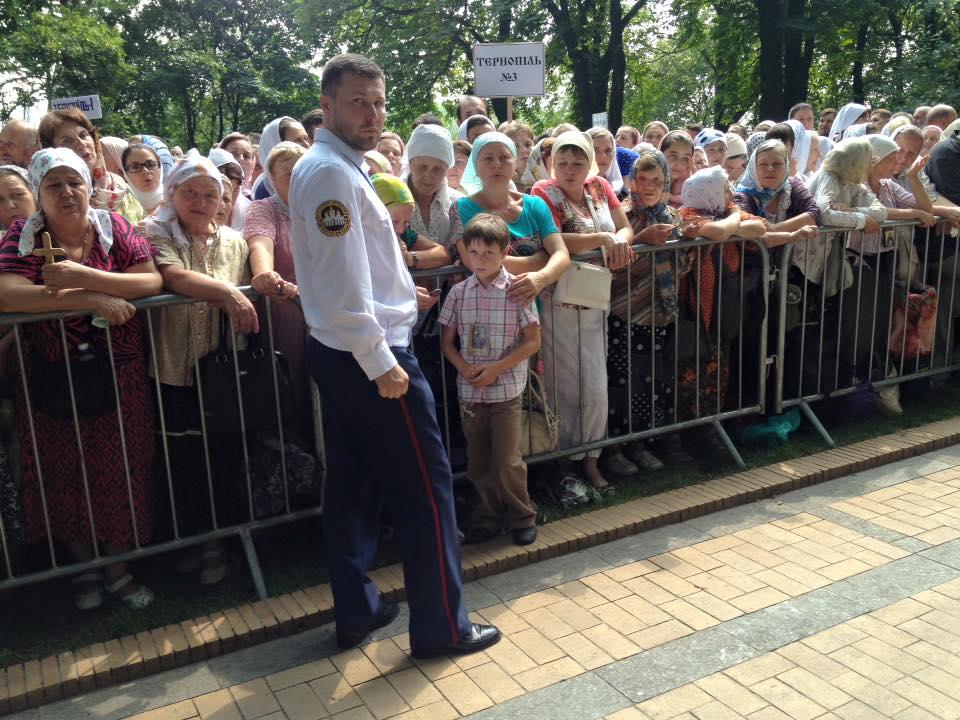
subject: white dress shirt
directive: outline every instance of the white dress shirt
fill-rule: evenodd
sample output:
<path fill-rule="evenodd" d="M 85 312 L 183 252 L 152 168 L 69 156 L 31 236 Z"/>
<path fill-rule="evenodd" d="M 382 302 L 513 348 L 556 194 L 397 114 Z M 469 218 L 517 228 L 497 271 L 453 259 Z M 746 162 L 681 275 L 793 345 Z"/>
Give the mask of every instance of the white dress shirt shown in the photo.
<path fill-rule="evenodd" d="M 364 156 L 327 129 L 317 129 L 315 143 L 294 167 L 289 196 L 292 246 L 303 311 L 312 336 L 326 347 L 351 352 L 369 379 L 376 379 L 398 364 L 389 347 L 409 347 L 417 313 L 415 284 L 403 261 L 390 216 L 362 168 Z"/>

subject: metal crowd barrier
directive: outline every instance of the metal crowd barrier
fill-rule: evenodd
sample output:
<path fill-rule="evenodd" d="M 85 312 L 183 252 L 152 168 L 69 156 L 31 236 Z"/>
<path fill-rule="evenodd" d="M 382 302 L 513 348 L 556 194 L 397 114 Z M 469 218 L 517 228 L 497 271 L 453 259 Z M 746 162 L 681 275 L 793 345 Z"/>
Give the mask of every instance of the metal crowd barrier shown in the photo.
<path fill-rule="evenodd" d="M 797 406 L 831 448 L 836 445 L 811 405 L 827 399 L 848 396 L 869 386 L 880 389 L 920 379 L 934 378 L 960 369 L 954 346 L 952 309 L 960 297 L 957 286 L 957 242 L 948 223 L 941 220 L 932 228 L 921 228 L 916 220 L 881 222 L 881 252 L 874 254 L 848 247 L 855 230 L 822 226 L 819 237 L 788 247 L 779 264 L 773 306 L 777 308 L 775 396 L 771 408 L 775 414 Z M 928 346 L 907 352 L 907 335 L 896 312 L 907 314 L 909 299 L 928 289 L 935 291 L 937 306 L 932 320 L 933 334 Z M 819 273 L 802 272 L 802 261 L 794 261 L 799 248 L 808 258 L 817 244 L 830 242 L 842 251 L 831 255 Z M 841 260 L 848 269 L 846 287 L 824 298 L 823 288 L 832 285 Z M 793 332 L 787 333 L 788 309 L 793 306 Z M 899 339 L 890 343 L 897 322 Z"/>
<path fill-rule="evenodd" d="M 582 428 L 552 450 L 527 457 L 528 463 L 538 463 L 698 427 L 713 427 L 739 466 L 744 463 L 721 423 L 728 419 L 764 414 L 768 392 L 768 369 L 777 358 L 767 357 L 768 301 L 772 296 L 769 252 L 761 241 L 733 239 L 721 243 L 700 239 L 671 243 L 661 247 L 636 246 L 638 271 L 619 271 L 627 300 L 618 317 L 625 325 L 625 427 L 612 434 L 605 422 L 602 432 L 586 433 Z M 206 425 L 202 430 L 209 515 L 209 528 L 191 535 L 181 532 L 175 493 L 178 478 L 173 475 L 159 378 L 152 378 L 159 441 L 160 469 L 153 480 L 168 504 L 172 527 L 170 536 L 142 544 L 136 531 L 136 517 L 122 413 L 118 413 L 118 438 L 124 457 L 127 502 L 134 527 L 133 548 L 111 555 L 99 548 L 87 469 L 81 460 L 82 499 L 90 526 L 92 558 L 79 562 L 59 558 L 45 496 L 36 419 L 26 375 L 19 372 L 19 388 L 44 516 L 49 567 L 27 573 L 17 572 L 10 537 L 0 514 L 0 591 L 109 565 L 200 545 L 214 539 L 239 537 L 259 596 L 267 595 L 252 533 L 323 513 L 322 499 L 307 508 L 291 504 L 285 453 L 280 452 L 284 499 L 282 509 L 270 517 L 257 517 L 253 505 L 250 433 L 240 432 L 235 450 L 242 461 L 242 489 L 245 517 L 225 522 L 219 514 Z M 575 329 L 567 322 L 566 332 L 576 338 L 574 367 L 559 358 L 555 332 L 544 337 L 542 353 L 552 359 L 555 384 L 546 394 L 555 399 L 561 383 L 580 400 L 560 418 L 562 438 L 564 423 L 582 416 L 593 377 L 584 365 L 584 351 L 607 358 L 608 317 L 603 317 L 598 347 L 584 347 L 586 311 L 576 310 Z M 461 479 L 465 474 L 456 446 L 459 410 L 452 368 L 441 358 L 439 333 L 417 333 L 413 349 L 433 357 L 433 385 L 448 451 Z M 16 360 L 25 368 L 28 357 L 23 329 L 30 323 L 57 321 L 65 354 L 69 354 L 65 319 L 82 313 L 54 314 L 0 314 L 0 327 L 13 326 Z M 166 307 L 185 304 L 191 307 L 189 334 L 194 343 L 193 300 L 179 296 L 165 295 L 134 301 L 152 338 L 156 313 Z M 444 285 L 450 277 L 464 274 L 463 268 L 451 267 L 415 272 L 418 284 Z M 570 310 L 553 303 L 550 292 L 541 295 L 543 320 L 558 328 L 556 314 Z M 323 474 L 323 448 L 319 403 L 314 401 L 315 457 Z M 72 427 L 82 459 L 85 448 L 68 365 L 73 410 Z M 284 431 L 274 359 L 273 386 L 280 448 L 284 448 Z M 262 329 L 272 356 L 275 345 L 271 303 L 265 299 L 267 321 Z M 645 394 L 649 399 L 649 417 L 634 413 L 634 397 Z M 635 348 L 634 339 L 647 327 L 654 343 L 652 348 Z M 108 333 L 107 342 L 116 399 L 120 396 Z M 633 290 L 648 287 L 648 299 L 640 306 Z M 151 343 L 146 352 L 155 367 L 157 348 Z M 782 401 L 781 375 L 778 362 L 776 396 Z M 657 330 L 664 329 L 665 344 L 656 345 Z M 199 360 L 193 362 L 197 383 L 201 384 Z M 589 253 L 577 259 L 597 261 L 599 253 Z M 243 396 L 240 392 L 238 412 L 243 420 Z M 203 392 L 199 386 L 200 411 L 203 418 Z M 783 355 L 783 339 L 779 339 L 779 358 Z M 533 404 L 528 387 L 528 414 Z"/>

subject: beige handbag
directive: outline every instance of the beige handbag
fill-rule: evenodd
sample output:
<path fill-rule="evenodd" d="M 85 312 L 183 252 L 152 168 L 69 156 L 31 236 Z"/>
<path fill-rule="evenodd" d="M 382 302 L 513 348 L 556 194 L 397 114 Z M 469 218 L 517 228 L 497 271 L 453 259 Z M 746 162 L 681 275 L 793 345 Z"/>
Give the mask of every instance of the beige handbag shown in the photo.
<path fill-rule="evenodd" d="M 601 248 L 603 266 L 573 260 L 569 268 L 556 283 L 556 298 L 560 303 L 588 308 L 599 309 L 609 313 L 611 296 L 612 273 L 607 266 L 606 248 Z M 594 206 L 592 197 L 587 193 L 586 199 L 596 230 L 600 227 Z"/>
<path fill-rule="evenodd" d="M 522 395 L 522 408 L 520 445 L 521 453 L 524 457 L 552 451 L 558 446 L 560 419 L 548 406 L 541 376 L 531 369 L 528 374 L 528 385 Z"/>

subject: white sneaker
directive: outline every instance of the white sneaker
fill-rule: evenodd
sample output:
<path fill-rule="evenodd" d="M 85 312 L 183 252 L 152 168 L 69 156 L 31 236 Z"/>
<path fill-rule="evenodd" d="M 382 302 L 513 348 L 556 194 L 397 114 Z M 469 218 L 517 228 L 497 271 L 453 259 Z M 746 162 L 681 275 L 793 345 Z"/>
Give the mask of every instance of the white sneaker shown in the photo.
<path fill-rule="evenodd" d="M 901 416 L 903 413 L 903 409 L 900 403 L 900 385 L 887 385 L 876 390 L 877 396 L 877 409 L 882 413 L 889 416 Z M 896 371 L 892 369 L 887 378 L 896 377 Z"/>

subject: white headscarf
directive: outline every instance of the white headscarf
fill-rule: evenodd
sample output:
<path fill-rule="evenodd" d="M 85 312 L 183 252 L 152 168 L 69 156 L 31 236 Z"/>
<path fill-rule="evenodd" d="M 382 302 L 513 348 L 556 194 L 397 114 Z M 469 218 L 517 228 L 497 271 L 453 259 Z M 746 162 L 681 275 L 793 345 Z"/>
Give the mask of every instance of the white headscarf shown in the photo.
<path fill-rule="evenodd" d="M 489 117 L 481 115 L 475 115 L 467 118 L 459 126 L 457 134 L 459 140 L 468 141 L 468 131 L 472 121 L 481 122 L 485 122 L 494 128 L 496 127 L 493 122 Z M 477 120 L 477 118 L 482 118 L 483 120 Z"/>
<path fill-rule="evenodd" d="M 128 142 L 118 137 L 110 136 L 100 137 L 100 144 L 106 156 L 107 154 L 117 167 L 123 170 L 122 155 L 123 151 L 128 147 Z"/>
<path fill-rule="evenodd" d="M 408 160 L 418 157 L 429 157 L 437 159 L 446 164 L 447 168 L 451 167 L 455 161 L 453 144 L 448 131 L 439 125 L 424 124 L 414 129 L 406 145 L 406 155 Z"/>
<path fill-rule="evenodd" d="M 796 175 L 799 176 L 805 172 L 810 153 L 811 139 L 803 125 L 798 121 L 794 119 L 785 121 L 792 129 L 794 133 L 794 143 L 792 153 L 792 157 L 796 162 Z"/>
<path fill-rule="evenodd" d="M 533 186 L 537 181 L 549 178 L 549 174 L 543 159 L 543 154 L 542 145 L 544 138 L 535 144 L 528 158 L 527 165 L 521 177 L 521 182 L 528 188 Z"/>
<path fill-rule="evenodd" d="M 154 190 L 145 192 L 136 187 L 125 167 L 121 164 L 124 178 L 127 183 L 129 191 L 133 194 L 144 209 L 148 214 L 154 210 L 162 202 L 163 196 L 163 182 L 165 174 L 165 168 L 156 150 L 150 146 L 145 144 L 141 144 L 143 148 L 148 149 L 155 157 L 159 164 L 160 182 Z"/>
<path fill-rule="evenodd" d="M 829 138 L 835 143 L 843 139 L 843 134 L 863 113 L 869 109 L 868 106 L 855 103 L 848 103 L 841 108 L 835 117 L 828 134 Z"/>
<path fill-rule="evenodd" d="M 229 227 L 242 232 L 247 212 L 252 201 L 241 190 L 235 199 L 231 213 Z M 220 148 L 212 148 L 208 154 L 208 159 L 219 169 L 226 165 L 231 164 L 240 169 L 241 178 L 245 177 L 242 165 L 236 160 L 232 154 Z M 241 180 L 241 188 L 243 183 Z"/>
<path fill-rule="evenodd" d="M 879 134 L 873 134 L 863 138 L 870 144 L 872 151 L 872 158 L 875 163 L 880 161 L 899 150 L 899 145 L 892 139 Z"/>
<path fill-rule="evenodd" d="M 589 168 L 587 178 L 591 178 L 597 176 L 599 172 L 595 157 L 595 152 L 591 136 L 587 133 L 578 131 L 566 131 L 557 137 L 552 150 L 554 159 L 553 170 L 551 177 L 556 178 L 556 165 L 555 161 L 558 153 L 562 151 L 565 147 L 576 147 L 585 153 L 588 161 Z"/>
<path fill-rule="evenodd" d="M 727 191 L 729 182 L 726 174 L 721 165 L 700 170 L 687 179 L 682 188 L 681 195 L 684 207 L 693 208 L 714 216 L 722 215 L 728 206 Z"/>
<path fill-rule="evenodd" d="M 179 225 L 175 210 L 172 203 L 173 192 L 182 184 L 194 177 L 207 177 L 217 184 L 218 196 L 222 195 L 223 187 L 222 175 L 215 164 L 210 160 L 202 156 L 196 148 L 192 148 L 175 164 L 173 170 L 164 178 L 164 200 L 156 211 L 154 216 L 156 220 L 173 224 L 173 238 L 177 244 L 184 247 L 190 244 Z"/>
<path fill-rule="evenodd" d="M 91 175 L 85 162 L 73 150 L 62 148 L 46 148 L 35 153 L 31 160 L 28 171 L 29 182 L 35 196 L 39 199 L 42 180 L 52 170 L 59 167 L 66 167 L 76 172 L 86 184 L 89 196 L 92 186 Z M 46 224 L 46 218 L 42 210 L 38 210 L 27 219 L 20 233 L 18 251 L 20 256 L 30 255 L 36 246 L 36 235 Z M 88 204 L 87 218 L 96 231 L 104 253 L 108 253 L 113 243 L 111 215 L 109 211 L 95 209 Z"/>
<path fill-rule="evenodd" d="M 270 121 L 263 129 L 258 146 L 258 153 L 259 161 L 263 171 L 254 183 L 251 194 L 255 197 L 260 184 L 264 185 L 271 196 L 276 193 L 266 171 L 268 157 L 273 148 L 282 141 L 280 126 L 283 121 L 296 122 L 293 118 L 282 116 Z"/>
<path fill-rule="evenodd" d="M 623 178 L 616 160 L 616 156 L 614 155 L 611 165 L 603 175 L 603 176 L 610 184 L 615 194 L 619 194 L 623 188 Z M 609 138 L 613 146 L 615 153 L 616 145 L 615 139 L 613 135 L 608 129 L 604 128 L 595 127 L 588 130 L 587 133 L 592 139 L 603 136 Z"/>
<path fill-rule="evenodd" d="M 862 137 L 866 137 L 869 123 L 860 123 L 851 126 L 844 131 L 843 135 L 843 139 Z"/>

